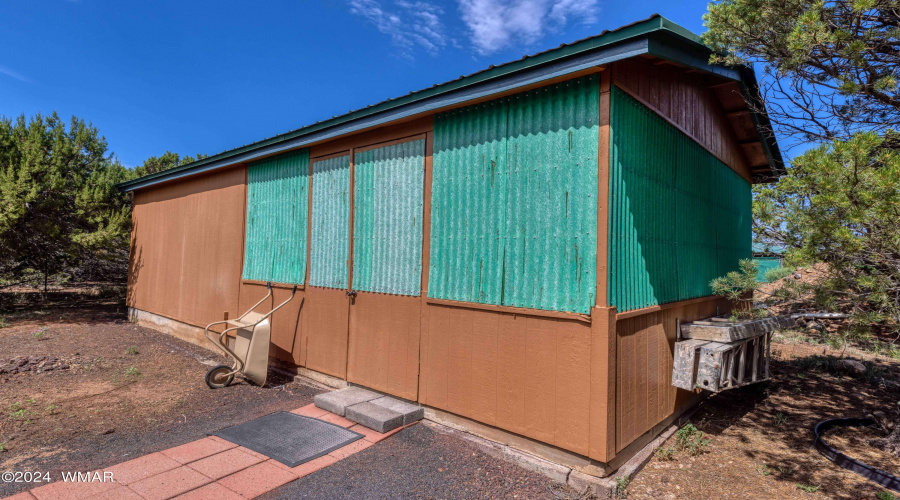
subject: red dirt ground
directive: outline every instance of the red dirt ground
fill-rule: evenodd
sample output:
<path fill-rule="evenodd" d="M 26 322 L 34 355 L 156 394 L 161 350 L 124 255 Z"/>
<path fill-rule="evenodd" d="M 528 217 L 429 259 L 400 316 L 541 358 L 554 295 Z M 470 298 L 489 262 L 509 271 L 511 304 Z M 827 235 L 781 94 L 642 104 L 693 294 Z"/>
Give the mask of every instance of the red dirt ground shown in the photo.
<path fill-rule="evenodd" d="M 629 499 L 702 499 L 711 498 L 734 499 L 827 498 L 852 500 L 873 499 L 884 490 L 873 483 L 828 461 L 813 448 L 812 428 L 818 422 L 831 418 L 864 416 L 878 409 L 895 407 L 900 397 L 900 362 L 887 357 L 859 355 L 870 367 L 865 375 L 857 376 L 835 369 L 832 364 L 841 353 L 822 346 L 774 343 L 772 349 L 777 358 L 773 363 L 773 378 L 771 382 L 720 393 L 709 398 L 692 418 L 695 425 L 711 440 L 706 453 L 693 457 L 680 451 L 667 461 L 656 455 L 634 479 L 627 489 Z M 900 463 L 881 452 L 862 446 L 858 440 L 852 443 L 845 437 L 829 436 L 828 442 L 839 449 L 847 444 L 847 454 L 860 453 L 859 458 L 896 475 L 900 474 Z M 674 436 L 663 445 L 668 448 L 676 446 Z"/>
<path fill-rule="evenodd" d="M 48 471 L 58 478 L 58 471 L 85 471 L 107 466 L 204 437 L 208 433 L 276 411 L 294 409 L 311 402 L 318 389 L 287 380 L 272 380 L 263 388 L 240 382 L 225 389 L 210 390 L 203 381 L 208 367 L 203 361 L 223 361 L 211 352 L 152 330 L 123 321 L 124 316 L 115 306 L 83 309 L 50 310 L 45 314 L 12 315 L 9 327 L 0 329 L 0 363 L 17 356 L 48 355 L 64 360 L 70 368 L 48 372 L 0 375 L 0 471 Z M 0 498 L 34 485 L 0 483 Z"/>

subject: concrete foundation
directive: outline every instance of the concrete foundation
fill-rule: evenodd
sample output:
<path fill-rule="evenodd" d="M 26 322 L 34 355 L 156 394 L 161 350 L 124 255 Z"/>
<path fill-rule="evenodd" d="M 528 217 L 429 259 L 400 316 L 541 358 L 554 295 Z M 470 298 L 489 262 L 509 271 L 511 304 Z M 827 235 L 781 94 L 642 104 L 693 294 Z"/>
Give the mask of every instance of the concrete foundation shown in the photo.
<path fill-rule="evenodd" d="M 208 349 L 213 348 L 204 334 L 204 329 L 140 309 L 129 307 L 128 312 L 129 321 L 135 324 L 163 332 L 185 341 Z"/>

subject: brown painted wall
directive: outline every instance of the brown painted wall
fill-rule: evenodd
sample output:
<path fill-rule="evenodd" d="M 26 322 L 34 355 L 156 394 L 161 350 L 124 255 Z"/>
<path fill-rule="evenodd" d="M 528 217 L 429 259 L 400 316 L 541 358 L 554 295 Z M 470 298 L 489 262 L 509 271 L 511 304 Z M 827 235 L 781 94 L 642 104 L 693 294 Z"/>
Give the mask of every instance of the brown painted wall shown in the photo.
<path fill-rule="evenodd" d="M 410 400 L 416 400 L 418 391 L 420 330 L 421 326 L 421 298 L 416 296 L 409 297 L 359 291 L 350 308 L 350 331 L 347 376 L 347 380 Z"/>
<path fill-rule="evenodd" d="M 135 192 L 128 302 L 130 306 L 198 326 L 222 319 L 226 311 L 233 319 L 238 313 L 244 228 L 245 168 L 237 167 Z"/>
<path fill-rule="evenodd" d="M 308 303 L 304 305 L 305 313 L 303 324 L 304 333 L 305 366 L 310 369 L 341 378 L 346 380 L 348 340 L 348 311 L 349 300 L 344 289 L 334 289 L 318 287 L 308 287 L 306 295 Z"/>
<path fill-rule="evenodd" d="M 585 455 L 589 453 L 590 436 L 589 425 L 591 373 L 591 325 L 580 321 L 519 315 L 507 313 L 428 304 L 426 318 L 423 322 L 419 399 L 422 403 Z"/>
<path fill-rule="evenodd" d="M 306 318 L 306 308 L 307 296 L 305 290 L 299 289 L 291 301 L 275 313 L 270 320 L 271 326 L 271 344 L 270 355 L 282 361 L 299 366 L 305 366 L 305 337 L 306 329 L 302 326 Z M 240 296 L 240 303 L 238 315 L 244 312 L 267 295 L 266 285 L 253 282 L 245 282 L 241 285 Z M 285 285 L 273 286 L 273 296 L 259 306 L 258 311 L 269 311 L 289 298 L 291 294 L 291 288 Z"/>
<path fill-rule="evenodd" d="M 667 119 L 749 181 L 750 177 L 749 168 L 745 155 L 714 92 L 708 88 L 708 82 L 697 74 L 669 65 L 656 65 L 636 59 L 616 62 L 611 70 L 613 83 L 621 88 Z"/>
<path fill-rule="evenodd" d="M 616 368 L 616 452 L 620 451 L 633 441 L 670 416 L 681 411 L 695 397 L 691 392 L 678 389 L 671 385 L 671 378 L 675 343 L 677 336 L 676 323 L 693 321 L 715 315 L 718 307 L 721 313 L 729 312 L 727 300 L 713 299 L 699 301 L 687 301 L 683 304 L 648 313 L 617 320 L 616 325 L 617 339 Z"/>

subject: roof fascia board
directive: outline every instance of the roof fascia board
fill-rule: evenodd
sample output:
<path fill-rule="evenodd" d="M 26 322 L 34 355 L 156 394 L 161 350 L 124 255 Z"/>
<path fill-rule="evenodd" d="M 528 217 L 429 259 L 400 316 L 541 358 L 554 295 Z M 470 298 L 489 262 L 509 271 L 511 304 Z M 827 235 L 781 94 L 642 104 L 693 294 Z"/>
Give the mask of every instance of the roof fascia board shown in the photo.
<path fill-rule="evenodd" d="M 657 57 L 682 64 L 689 67 L 707 72 L 735 81 L 741 81 L 741 72 L 736 68 L 709 64 L 709 58 L 712 52 L 704 46 L 682 40 L 681 35 L 673 35 L 663 31 L 649 35 L 650 47 L 650 54 Z"/>
<path fill-rule="evenodd" d="M 759 113 L 757 109 L 751 109 L 751 117 L 759 136 L 765 154 L 768 160 L 774 177 L 786 174 L 783 158 L 776 140 L 770 119 L 767 114 Z M 740 88 L 745 101 L 759 103 L 759 106 L 764 107 L 755 73 L 751 67 L 743 67 L 742 78 L 740 82 Z"/>
<path fill-rule="evenodd" d="M 267 145 L 258 145 L 251 149 L 202 163 L 198 162 L 179 168 L 166 170 L 156 175 L 143 177 L 118 185 L 122 191 L 131 191 L 152 185 L 256 160 L 266 157 L 410 117 L 434 111 L 545 81 L 598 66 L 648 53 L 649 47 L 648 38 L 643 37 L 610 46 L 606 44 L 598 49 L 551 62 L 547 64 L 480 83 L 425 99 L 394 107 L 383 112 L 361 117 L 348 122 L 321 130 L 311 131 L 301 136 Z"/>
<path fill-rule="evenodd" d="M 734 81 L 739 84 L 743 96 L 747 101 L 760 102 L 758 84 L 752 68 L 746 67 L 729 67 L 709 64 L 709 58 L 712 53 L 707 47 L 687 42 L 681 38 L 682 34 L 676 32 L 676 37 L 661 31 L 650 34 L 650 54 L 668 60 L 680 63 L 693 68 L 709 72 Z M 760 113 L 756 109 L 751 109 L 751 116 L 765 154 L 774 176 L 784 175 L 784 163 L 775 138 L 765 132 L 771 129 L 771 123 L 767 115 Z"/>

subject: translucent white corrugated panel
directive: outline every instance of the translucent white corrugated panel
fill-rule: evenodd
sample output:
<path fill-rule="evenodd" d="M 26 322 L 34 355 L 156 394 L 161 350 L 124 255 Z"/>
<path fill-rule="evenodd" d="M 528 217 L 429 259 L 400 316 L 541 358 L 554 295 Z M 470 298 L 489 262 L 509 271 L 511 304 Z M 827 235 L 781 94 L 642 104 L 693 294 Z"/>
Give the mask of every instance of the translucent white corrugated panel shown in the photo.
<path fill-rule="evenodd" d="M 404 295 L 419 295 L 421 287 L 423 232 L 423 195 L 425 140 L 420 139 L 362 151 L 356 154 L 354 162 L 354 205 L 353 286 L 355 290 Z"/>
<path fill-rule="evenodd" d="M 347 288 L 349 277 L 349 260 L 350 160 L 349 154 L 313 161 L 310 266 L 310 285 L 331 288 Z"/>

